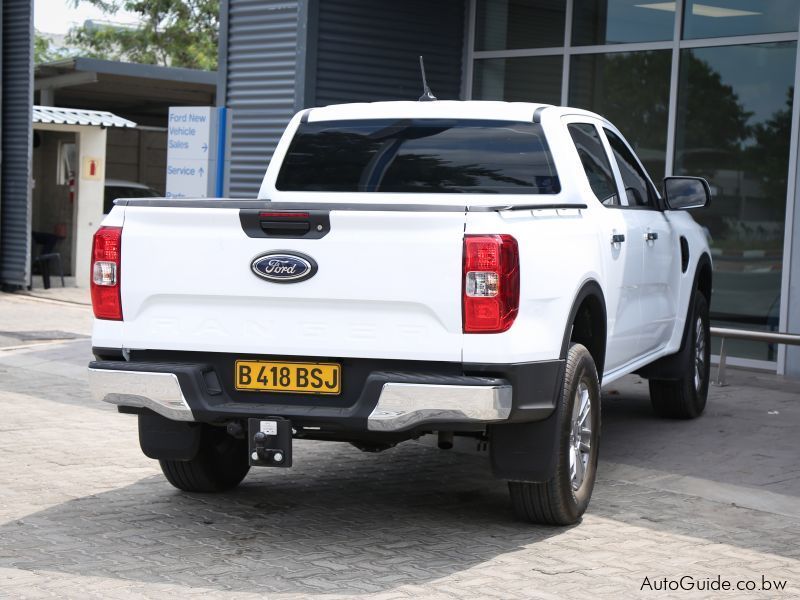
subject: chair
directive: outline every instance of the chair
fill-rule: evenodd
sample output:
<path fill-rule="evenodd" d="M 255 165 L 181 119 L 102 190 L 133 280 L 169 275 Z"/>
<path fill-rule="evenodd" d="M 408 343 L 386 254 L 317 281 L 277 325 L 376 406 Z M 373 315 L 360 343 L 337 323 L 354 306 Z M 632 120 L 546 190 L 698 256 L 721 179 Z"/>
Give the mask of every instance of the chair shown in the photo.
<path fill-rule="evenodd" d="M 41 232 L 32 232 L 32 237 L 35 244 L 43 246 L 40 254 L 32 261 L 34 265 L 38 265 L 40 271 L 42 275 L 44 289 L 50 289 L 50 263 L 54 262 L 63 287 L 65 286 L 61 256 L 60 252 L 55 252 L 56 245 L 64 238 L 55 234 Z"/>

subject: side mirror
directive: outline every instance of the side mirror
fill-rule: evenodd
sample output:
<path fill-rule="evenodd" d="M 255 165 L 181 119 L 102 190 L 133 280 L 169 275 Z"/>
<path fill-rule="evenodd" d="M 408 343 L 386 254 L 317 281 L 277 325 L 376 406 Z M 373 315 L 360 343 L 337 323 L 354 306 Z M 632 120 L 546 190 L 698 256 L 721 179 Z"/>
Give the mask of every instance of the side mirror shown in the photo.
<path fill-rule="evenodd" d="M 664 198 L 668 209 L 673 210 L 686 210 L 704 207 L 710 204 L 711 195 L 709 185 L 705 179 L 697 177 L 666 177 L 664 180 Z"/>

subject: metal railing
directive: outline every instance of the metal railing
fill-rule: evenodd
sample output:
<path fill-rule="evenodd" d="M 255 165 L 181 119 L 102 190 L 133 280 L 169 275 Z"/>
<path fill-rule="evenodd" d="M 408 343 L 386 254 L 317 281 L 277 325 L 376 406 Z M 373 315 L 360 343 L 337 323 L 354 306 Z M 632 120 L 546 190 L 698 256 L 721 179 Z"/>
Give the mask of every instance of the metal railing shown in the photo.
<path fill-rule="evenodd" d="M 726 385 L 726 372 L 727 350 L 725 346 L 725 340 L 728 338 L 788 345 L 793 345 L 800 346 L 800 335 L 787 333 L 755 331 L 726 328 L 711 327 L 710 330 L 711 335 L 721 338 L 718 369 L 717 376 L 716 385 L 722 386 Z"/>

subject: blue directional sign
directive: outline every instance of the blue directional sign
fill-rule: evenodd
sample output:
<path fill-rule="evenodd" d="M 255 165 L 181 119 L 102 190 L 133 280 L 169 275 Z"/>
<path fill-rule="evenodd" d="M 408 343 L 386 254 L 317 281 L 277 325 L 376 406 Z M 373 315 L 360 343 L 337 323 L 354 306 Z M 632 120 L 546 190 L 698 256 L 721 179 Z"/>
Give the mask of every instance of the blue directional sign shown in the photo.
<path fill-rule="evenodd" d="M 220 194 L 222 170 L 220 160 L 224 162 L 226 122 L 226 110 L 214 107 L 171 107 L 169 111 L 166 196 L 173 198 L 201 198 Z"/>

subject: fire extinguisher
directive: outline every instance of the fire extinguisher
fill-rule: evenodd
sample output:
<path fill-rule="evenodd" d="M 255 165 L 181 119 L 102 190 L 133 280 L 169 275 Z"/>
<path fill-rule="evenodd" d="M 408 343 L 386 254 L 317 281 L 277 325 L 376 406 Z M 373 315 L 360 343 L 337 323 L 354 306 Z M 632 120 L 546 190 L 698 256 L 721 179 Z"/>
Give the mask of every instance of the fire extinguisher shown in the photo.
<path fill-rule="evenodd" d="M 75 194 L 75 180 L 74 173 L 70 173 L 68 181 L 68 196 L 70 204 L 74 204 Z"/>

